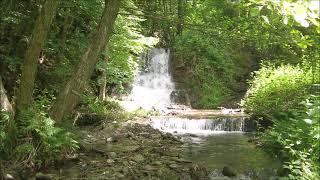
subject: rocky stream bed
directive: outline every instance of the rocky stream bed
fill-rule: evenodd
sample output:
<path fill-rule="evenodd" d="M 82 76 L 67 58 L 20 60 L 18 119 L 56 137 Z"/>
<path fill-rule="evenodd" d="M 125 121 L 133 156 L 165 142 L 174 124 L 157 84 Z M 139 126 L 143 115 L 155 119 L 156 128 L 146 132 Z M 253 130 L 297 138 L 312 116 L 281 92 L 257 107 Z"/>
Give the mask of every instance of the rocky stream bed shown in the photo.
<path fill-rule="evenodd" d="M 167 133 L 163 133 L 157 130 L 153 129 L 150 125 L 134 123 L 129 123 L 114 129 L 114 124 L 103 126 L 81 128 L 81 134 L 83 134 L 81 142 L 81 150 L 74 157 L 59 164 L 54 167 L 50 167 L 35 174 L 35 179 L 125 179 L 155 179 L 180 179 L 187 180 L 208 179 L 208 173 L 204 167 L 193 163 L 184 156 L 183 149 L 184 142 L 180 138 Z M 30 179 L 34 179 L 32 176 Z"/>

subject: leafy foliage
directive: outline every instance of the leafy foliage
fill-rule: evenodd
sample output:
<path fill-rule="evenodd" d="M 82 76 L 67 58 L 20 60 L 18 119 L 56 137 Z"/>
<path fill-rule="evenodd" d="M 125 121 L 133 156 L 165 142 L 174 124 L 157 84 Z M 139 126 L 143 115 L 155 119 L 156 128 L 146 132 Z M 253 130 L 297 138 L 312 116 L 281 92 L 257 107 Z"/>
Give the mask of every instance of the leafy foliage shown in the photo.
<path fill-rule="evenodd" d="M 116 121 L 120 121 L 127 120 L 129 115 L 117 101 L 110 99 L 110 98 L 105 101 L 101 101 L 96 97 L 88 95 L 83 95 L 82 97 L 82 101 L 80 111 L 83 112 L 90 114 L 92 113 L 101 117 L 107 121 L 109 122 Z"/>
<path fill-rule="evenodd" d="M 276 67 L 271 64 L 264 64 L 260 70 L 254 73 L 254 77 L 250 82 L 250 87 L 246 97 L 242 101 L 242 105 L 254 115 L 258 120 L 264 120 L 260 121 L 265 132 L 261 134 L 261 140 L 265 149 L 280 157 L 284 164 L 284 173 L 291 179 L 303 178 L 306 179 L 319 179 L 319 159 L 318 154 L 320 153 L 319 144 L 320 133 L 319 124 L 320 103 L 319 90 L 316 85 L 320 82 L 318 78 L 315 78 L 311 67 L 307 65 L 294 66 L 292 65 L 283 65 Z M 273 121 L 271 127 L 266 127 L 265 120 Z"/>
<path fill-rule="evenodd" d="M 273 127 L 262 136 L 262 141 L 267 150 L 268 150 L 282 158 L 285 163 L 284 168 L 289 170 L 289 179 L 295 179 L 299 178 L 308 179 L 319 179 L 319 172 L 320 168 L 319 163 L 320 143 L 320 130 L 319 126 L 320 120 L 320 96 L 310 96 L 307 100 L 302 103 L 298 108 L 289 110 L 295 115 L 291 118 L 277 120 Z"/>
<path fill-rule="evenodd" d="M 55 128 L 54 121 L 42 110 L 47 107 L 45 102 L 49 101 L 41 97 L 40 99 L 19 115 L 19 120 L 23 123 L 18 126 L 6 114 L 1 111 L 1 122 L 0 126 L 1 132 L 0 141 L 6 143 L 1 143 L 0 149 L 1 155 L 1 159 L 6 160 L 14 161 L 18 162 L 20 167 L 32 166 L 41 167 L 52 163 L 59 157 L 75 151 L 78 147 L 78 143 L 74 139 L 74 135 L 62 128 L 56 127 Z"/>
<path fill-rule="evenodd" d="M 271 65 L 263 65 L 261 69 L 254 74 L 253 78 L 250 82 L 250 87 L 245 98 L 242 102 L 242 104 L 246 109 L 252 113 L 257 116 L 264 117 L 271 119 L 279 117 L 283 115 L 289 115 L 288 110 L 292 108 L 297 107 L 302 100 L 304 100 L 309 93 L 309 89 L 311 85 L 318 82 L 313 82 L 312 74 L 311 70 L 304 70 L 297 66 L 287 65 L 283 65 L 278 67 L 274 67 Z"/>

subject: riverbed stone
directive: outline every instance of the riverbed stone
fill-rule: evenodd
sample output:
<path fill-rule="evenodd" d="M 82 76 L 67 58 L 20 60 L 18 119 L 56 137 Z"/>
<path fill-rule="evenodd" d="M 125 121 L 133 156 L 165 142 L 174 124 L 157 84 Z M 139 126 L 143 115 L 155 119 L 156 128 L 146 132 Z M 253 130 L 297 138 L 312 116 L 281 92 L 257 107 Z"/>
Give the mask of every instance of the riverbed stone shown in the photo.
<path fill-rule="evenodd" d="M 108 153 L 108 158 L 109 156 L 112 160 L 113 159 L 117 158 L 117 153 L 113 152 L 109 152 L 111 153 Z"/>
<path fill-rule="evenodd" d="M 4 177 L 5 180 L 14 180 L 15 178 L 10 174 L 6 174 Z"/>
<path fill-rule="evenodd" d="M 73 169 L 77 169 L 80 173 L 69 173 L 67 175 L 65 170 L 61 175 L 70 179 L 82 177 L 98 177 L 99 173 L 108 171 L 108 173 L 103 173 L 102 179 L 174 179 L 181 179 L 181 177 L 192 177 L 189 170 L 192 165 L 183 155 L 183 148 L 178 142 L 182 141 L 170 134 L 164 134 L 157 130 L 156 130 L 149 126 L 131 124 L 116 130 L 107 129 L 107 133 L 102 130 L 96 132 L 91 129 L 88 130 L 89 137 L 86 142 L 90 145 L 92 150 L 81 152 L 78 165 L 84 164 L 84 167 L 79 166 L 67 167 L 62 167 L 60 168 Z M 118 141 L 105 143 L 108 137 L 117 137 Z M 185 178 L 186 180 L 197 178 Z M 188 171 L 184 171 L 181 169 L 188 169 Z"/>
<path fill-rule="evenodd" d="M 107 163 L 109 164 L 113 164 L 115 161 L 112 159 L 107 159 Z"/>
<path fill-rule="evenodd" d="M 40 172 L 36 174 L 35 179 L 38 180 L 52 180 L 53 179 L 51 175 L 40 173 L 42 172 Z"/>
<path fill-rule="evenodd" d="M 228 166 L 224 166 L 226 167 L 223 167 L 222 173 L 224 176 L 233 177 L 237 175 L 235 170 L 232 168 Z"/>
<path fill-rule="evenodd" d="M 176 169 L 178 167 L 177 164 L 170 164 L 169 167 L 173 169 Z"/>

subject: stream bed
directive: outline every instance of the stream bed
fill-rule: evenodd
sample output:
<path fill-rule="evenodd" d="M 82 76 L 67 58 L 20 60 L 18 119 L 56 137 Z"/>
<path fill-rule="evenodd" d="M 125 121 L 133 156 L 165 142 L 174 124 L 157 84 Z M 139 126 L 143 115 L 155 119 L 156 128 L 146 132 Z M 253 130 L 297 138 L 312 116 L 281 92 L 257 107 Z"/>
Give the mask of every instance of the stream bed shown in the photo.
<path fill-rule="evenodd" d="M 193 162 L 201 164 L 207 168 L 210 174 L 210 179 L 218 179 L 222 177 L 222 171 L 224 167 L 229 167 L 239 176 L 235 179 L 275 179 L 276 174 L 276 170 L 280 165 L 279 161 L 271 158 L 267 153 L 248 142 L 251 134 L 245 133 L 220 133 L 196 139 L 198 143 L 190 144 L 186 146 L 186 150 L 185 152 L 187 155 Z"/>
<path fill-rule="evenodd" d="M 191 161 L 206 167 L 209 173 L 210 179 L 276 179 L 276 171 L 281 165 L 278 160 L 271 158 L 266 152 L 249 142 L 253 133 L 248 132 L 244 132 L 246 123 L 244 117 L 218 117 L 214 119 L 198 119 L 174 118 L 160 119 L 153 120 L 153 127 L 162 131 L 171 133 L 181 137 L 186 143 L 184 152 Z M 228 169 L 233 174 L 237 176 L 230 178 L 222 174 L 224 168 Z"/>

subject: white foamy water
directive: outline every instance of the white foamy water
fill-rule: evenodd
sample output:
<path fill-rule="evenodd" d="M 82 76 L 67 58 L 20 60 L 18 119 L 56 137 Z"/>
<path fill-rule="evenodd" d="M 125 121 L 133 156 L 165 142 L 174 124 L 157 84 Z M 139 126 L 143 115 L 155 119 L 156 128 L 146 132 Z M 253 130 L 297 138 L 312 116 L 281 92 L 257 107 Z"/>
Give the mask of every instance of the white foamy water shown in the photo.
<path fill-rule="evenodd" d="M 181 134 L 188 133 L 201 135 L 205 135 L 221 133 L 232 132 L 244 132 L 245 121 L 245 117 L 218 117 L 214 119 L 198 119 L 176 118 L 172 118 L 156 119 L 152 120 L 152 126 L 155 128 L 165 132 L 176 133 Z"/>
<path fill-rule="evenodd" d="M 140 59 L 145 65 L 146 69 L 142 70 L 137 73 L 133 86 L 131 93 L 128 97 L 126 101 L 122 102 L 123 105 L 127 111 L 133 111 L 139 108 L 147 109 L 149 110 L 154 109 L 161 110 L 170 104 L 170 95 L 174 88 L 174 84 L 171 79 L 169 72 L 169 50 L 162 49 L 158 49 L 154 48 L 154 49 L 149 50 L 147 54 Z"/>

